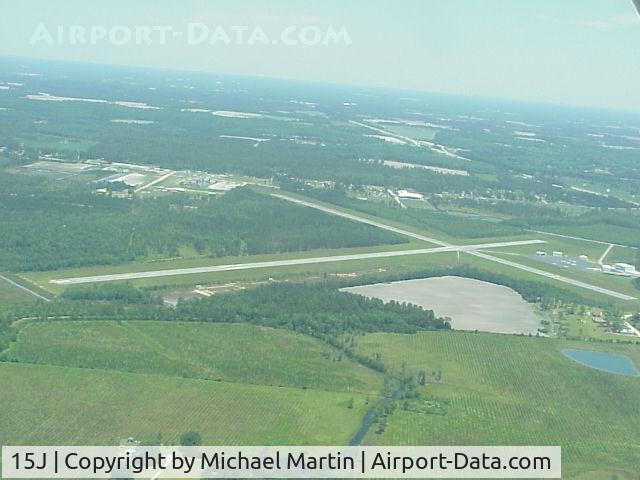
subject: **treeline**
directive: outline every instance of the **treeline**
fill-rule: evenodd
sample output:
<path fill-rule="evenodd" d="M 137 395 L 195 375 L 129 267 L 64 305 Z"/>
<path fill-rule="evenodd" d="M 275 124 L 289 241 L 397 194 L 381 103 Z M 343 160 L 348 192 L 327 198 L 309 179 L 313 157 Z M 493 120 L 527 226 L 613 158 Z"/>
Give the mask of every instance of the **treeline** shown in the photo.
<path fill-rule="evenodd" d="M 383 364 L 377 359 L 358 354 L 351 343 L 342 336 L 378 332 L 413 333 L 424 330 L 451 329 L 447 320 L 436 318 L 433 312 L 418 306 L 393 302 L 388 303 L 340 291 L 335 281 L 307 284 L 272 284 L 241 292 L 216 295 L 210 297 L 179 302 L 176 308 L 167 307 L 149 293 L 128 284 L 115 285 L 103 284 L 87 287 L 76 287 L 67 291 L 58 299 L 50 303 L 42 303 L 25 307 L 18 307 L 0 321 L 0 352 L 16 337 L 15 328 L 11 329 L 11 321 L 22 318 L 45 321 L 85 319 L 98 321 L 125 319 L 136 320 L 189 321 L 227 323 L 246 323 L 289 330 L 313 336 L 340 350 L 348 357 L 368 367 L 381 372 L 385 370 Z"/>
<path fill-rule="evenodd" d="M 561 215 L 556 212 L 550 212 L 540 215 L 531 215 L 507 222 L 511 225 L 526 228 L 546 230 L 556 233 L 579 236 L 601 241 L 626 245 L 640 248 L 640 212 L 628 211 L 594 210 L 575 216 Z"/>
<path fill-rule="evenodd" d="M 435 317 L 433 312 L 414 305 L 395 302 L 384 303 L 380 300 L 340 291 L 344 287 L 386 282 L 445 276 L 457 276 L 471 278 L 512 288 L 527 301 L 549 306 L 559 303 L 605 306 L 567 290 L 541 282 L 512 278 L 506 275 L 463 265 L 447 268 L 432 268 L 419 271 L 381 275 L 377 274 L 353 279 L 312 283 L 275 283 L 240 292 L 215 295 L 210 297 L 180 301 L 176 308 L 166 307 L 150 290 L 141 290 L 130 284 L 101 284 L 68 288 L 58 299 L 51 302 L 15 306 L 11 312 L 0 317 L 0 351 L 16 336 L 10 324 L 17 319 L 28 318 L 45 320 L 64 319 L 72 320 L 77 319 L 111 320 L 116 319 L 237 323 L 243 322 L 290 330 L 314 336 L 340 349 L 356 360 L 380 371 L 382 367 L 374 358 L 359 358 L 342 336 L 376 332 L 411 333 L 423 330 L 450 329 L 449 321 Z M 637 282 L 640 289 L 640 278 Z"/>
<path fill-rule="evenodd" d="M 60 298 L 64 300 L 79 301 L 96 301 L 119 302 L 126 304 L 139 304 L 158 305 L 162 303 L 160 299 L 147 291 L 139 289 L 128 283 L 117 283 L 95 284 L 79 286 L 68 288 L 61 294 Z"/>
<path fill-rule="evenodd" d="M 12 328 L 12 324 L 14 319 L 11 314 L 6 314 L 0 318 L 0 352 L 6 348 L 10 343 L 16 339 L 16 332 Z"/>
<path fill-rule="evenodd" d="M 418 306 L 393 302 L 388 303 L 341 291 L 342 288 L 361 285 L 446 276 L 456 276 L 471 278 L 512 288 L 528 302 L 552 305 L 558 302 L 607 307 L 566 289 L 537 281 L 514 278 L 507 275 L 463 265 L 391 274 L 374 274 L 352 279 L 324 281 L 312 283 L 274 283 L 243 291 L 181 301 L 176 308 L 164 306 L 151 290 L 139 289 L 130 284 L 101 284 L 68 288 L 63 295 L 50 303 L 14 307 L 7 320 L 28 317 L 50 318 L 113 318 L 148 320 L 224 322 L 245 322 L 294 330 L 299 332 L 333 336 L 347 333 L 386 332 L 409 333 L 422 329 L 449 328 L 447 323 L 435 317 L 433 313 Z"/>
<path fill-rule="evenodd" d="M 441 199 L 435 198 L 430 201 L 436 208 L 446 208 L 450 206 L 464 207 L 493 212 L 514 217 L 537 216 L 548 216 L 550 217 L 563 215 L 562 210 L 556 207 L 551 207 L 543 204 L 526 201 L 520 196 L 514 193 L 513 195 L 507 194 L 501 196 L 497 201 L 492 199 L 452 198 Z"/>
<path fill-rule="evenodd" d="M 422 270 L 392 274 L 364 276 L 344 283 L 344 286 L 354 286 L 375 283 L 386 283 L 398 281 L 447 276 L 456 276 L 478 280 L 508 287 L 519 293 L 528 303 L 539 303 L 546 307 L 558 302 L 565 303 L 573 303 L 585 305 L 605 306 L 566 289 L 543 282 L 514 278 L 507 275 L 466 265 L 431 268 Z"/>
<path fill-rule="evenodd" d="M 273 284 L 231 295 L 214 296 L 179 303 L 175 313 L 182 319 L 199 319 L 205 321 L 217 321 L 228 322 L 241 321 L 274 327 L 285 328 L 308 334 L 337 336 L 346 333 L 391 332 L 402 333 L 413 333 L 420 330 L 443 329 L 449 328 L 448 323 L 436 318 L 433 312 L 414 305 L 393 302 L 385 303 L 379 300 L 339 291 L 336 284 L 331 282 L 321 282 L 308 284 Z"/>
<path fill-rule="evenodd" d="M 446 146 L 461 148 L 470 162 L 433 152 L 428 148 L 391 144 L 380 139 L 365 137 L 373 131 L 347 122 L 359 117 L 425 119 L 409 112 L 393 97 L 379 92 L 367 98 L 361 95 L 356 108 L 344 108 L 344 98 L 359 93 L 351 89 L 238 78 L 228 79 L 238 88 L 221 90 L 214 77 L 196 79 L 190 74 L 191 89 L 160 89 L 151 91 L 140 87 L 149 83 L 148 72 L 120 71 L 121 78 L 105 85 L 94 72 L 78 68 L 63 80 L 52 75 L 29 79 L 33 91 L 52 91 L 61 96 L 114 99 L 119 98 L 146 102 L 163 109 L 136 111 L 136 118 L 153 123 L 134 126 L 111 122 L 124 114 L 122 106 L 73 102 L 39 102 L 26 99 L 19 89 L 3 93 L 3 121 L 0 125 L 0 145 L 9 147 L 3 155 L 17 162 L 38 158 L 38 150 L 74 160 L 79 151 L 83 158 L 103 158 L 114 161 L 156 164 L 179 169 L 194 169 L 216 172 L 233 172 L 267 178 L 283 174 L 301 178 L 357 185 L 380 185 L 390 188 L 412 188 L 424 192 L 468 192 L 479 194 L 491 188 L 527 196 L 533 201 L 545 200 L 605 208 L 631 206 L 623 200 L 571 190 L 567 177 L 585 179 L 632 192 L 637 191 L 638 170 L 629 151 L 604 148 L 586 137 L 590 127 L 581 116 L 579 124 L 566 121 L 574 115 L 567 111 L 545 112 L 543 117 L 525 107 L 518 107 L 522 119 L 537 118 L 543 124 L 535 129 L 547 143 L 517 141 L 514 137 L 513 125 L 504 124 L 511 114 L 495 112 L 495 103 L 479 104 L 459 103 L 451 97 L 428 96 L 430 118 L 446 117 L 455 128 L 439 129 L 435 141 Z M 463 168 L 472 172 L 470 177 L 443 175 L 420 169 L 394 169 L 381 164 L 387 158 L 408 163 Z M 204 113 L 182 112 L 182 108 L 195 103 L 209 109 L 272 113 L 250 119 L 223 118 Z M 252 142 L 223 137 L 235 135 L 268 139 L 256 148 Z M 484 121 L 480 123 L 461 120 L 474 111 L 483 111 Z M 314 99 L 307 106 L 291 104 L 293 98 Z M 517 178 L 519 173 L 532 174 L 536 180 Z M 620 145 L 633 145 L 621 136 L 615 140 Z M 586 122 L 601 123 L 600 114 Z M 46 72 L 52 66 L 42 65 L 41 69 Z M 168 80 L 164 77 L 156 79 L 162 84 Z M 66 64 L 65 71 L 75 68 Z"/>
<path fill-rule="evenodd" d="M 191 198 L 187 196 L 175 196 L 152 199 L 127 199 L 96 195 L 83 186 L 63 185 L 36 177 L 7 174 L 0 176 L 0 215 L 2 219 L 0 234 L 0 270 L 15 271 L 47 270 L 94 265 L 115 265 L 142 259 L 181 257 L 185 254 L 218 257 L 304 251 L 314 249 L 370 246 L 406 242 L 404 238 L 370 226 L 356 223 L 255 192 L 248 188 L 237 189 L 217 198 Z"/>
<path fill-rule="evenodd" d="M 430 232 L 439 232 L 449 236 L 460 238 L 480 238 L 510 236 L 524 233 L 523 229 L 517 226 L 491 222 L 470 218 L 463 218 L 445 213 L 413 208 L 403 209 L 397 204 L 386 204 L 379 202 L 373 203 L 348 196 L 346 189 L 343 185 L 322 189 L 310 187 L 301 182 L 289 179 L 281 182 L 281 188 L 308 196 L 323 201 L 384 218 L 420 228 Z"/>
<path fill-rule="evenodd" d="M 340 291 L 337 282 L 295 283 L 275 283 L 244 291 L 182 301 L 174 308 L 166 307 L 149 293 L 128 284 L 117 286 L 101 284 L 90 287 L 72 287 L 57 300 L 26 309 L 15 308 L 13 317 L 66 318 L 122 318 L 146 320 L 190 321 L 230 323 L 243 322 L 272 327 L 283 328 L 316 336 L 336 336 L 348 333 L 387 332 L 408 333 L 424 330 L 449 328 L 448 323 L 435 317 L 434 313 L 417 306 L 392 302 L 388 303 Z"/>

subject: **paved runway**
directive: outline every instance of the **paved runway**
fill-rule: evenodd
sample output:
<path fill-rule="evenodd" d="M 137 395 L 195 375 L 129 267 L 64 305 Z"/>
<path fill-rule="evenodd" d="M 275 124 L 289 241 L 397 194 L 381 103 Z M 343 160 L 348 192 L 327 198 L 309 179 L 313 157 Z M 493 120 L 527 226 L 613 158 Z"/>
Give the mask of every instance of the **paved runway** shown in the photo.
<path fill-rule="evenodd" d="M 50 299 L 49 299 L 30 289 L 24 286 L 19 284 L 8 278 L 2 275 L 0 275 L 0 280 L 3 280 L 7 282 L 15 287 L 20 289 L 24 291 L 37 298 L 46 302 L 50 302 Z"/>
<path fill-rule="evenodd" d="M 123 280 L 132 280 L 144 278 L 152 278 L 168 276 L 185 275 L 239 270 L 254 269 L 300 265 L 350 261 L 377 258 L 384 258 L 455 251 L 457 250 L 470 251 L 476 248 L 494 248 L 502 246 L 532 244 L 540 241 L 529 241 L 507 242 L 472 245 L 460 247 L 452 246 L 447 246 L 430 248 L 358 254 L 318 257 L 295 259 L 211 266 L 164 270 L 138 272 L 80 277 L 51 280 L 53 284 L 68 285 L 105 282 Z"/>
<path fill-rule="evenodd" d="M 469 245 L 455 245 L 356 215 L 347 213 L 315 203 L 301 200 L 281 194 L 272 194 L 274 197 L 354 221 L 366 224 L 412 238 L 440 246 L 432 248 L 347 255 L 343 255 L 272 261 L 165 270 L 138 272 L 50 280 L 50 284 L 69 285 L 149 278 L 240 270 L 255 269 L 359 260 L 377 258 L 384 258 L 455 251 L 462 251 L 483 259 L 526 271 L 530 273 L 589 290 L 623 300 L 635 300 L 636 298 L 628 295 L 548 272 L 483 253 L 478 250 L 523 245 L 547 243 L 541 240 L 529 240 Z"/>
<path fill-rule="evenodd" d="M 616 298 L 624 300 L 635 300 L 636 297 L 631 296 L 576 280 L 523 265 L 476 251 L 483 248 L 490 248 L 492 247 L 470 246 L 472 249 L 466 249 L 462 247 L 455 248 L 462 251 L 466 251 L 471 254 L 484 259 L 495 262 L 565 283 L 583 288 Z M 382 228 L 399 234 L 440 245 L 452 246 L 449 244 L 432 238 L 426 237 L 407 231 L 376 222 L 354 215 L 348 214 L 310 202 L 302 201 L 285 195 L 277 194 L 271 194 L 282 199 L 303 205 L 346 218 Z M 533 241 L 529 243 L 547 243 L 542 241 Z M 503 247 L 508 245 L 504 244 L 499 246 Z"/>

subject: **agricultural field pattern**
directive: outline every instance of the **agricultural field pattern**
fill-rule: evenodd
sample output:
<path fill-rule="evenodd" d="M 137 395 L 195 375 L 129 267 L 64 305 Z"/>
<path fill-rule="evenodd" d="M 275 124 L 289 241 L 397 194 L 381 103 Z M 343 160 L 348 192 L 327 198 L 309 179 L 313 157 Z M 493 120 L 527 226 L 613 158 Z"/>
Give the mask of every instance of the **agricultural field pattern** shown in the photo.
<path fill-rule="evenodd" d="M 177 445 L 185 435 L 197 433 L 203 445 L 562 445 L 563 479 L 638 480 L 640 473 L 640 120 L 638 113 L 264 78 L 0 57 L 0 438 L 4 445 Z M 625 361 L 625 372 L 571 359 L 571 350 Z"/>

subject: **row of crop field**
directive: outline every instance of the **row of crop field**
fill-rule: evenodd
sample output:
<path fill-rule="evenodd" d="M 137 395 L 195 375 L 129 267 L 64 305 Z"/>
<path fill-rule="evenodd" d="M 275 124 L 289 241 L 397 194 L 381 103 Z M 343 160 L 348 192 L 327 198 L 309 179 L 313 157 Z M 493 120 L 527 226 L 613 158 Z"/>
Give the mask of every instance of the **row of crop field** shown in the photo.
<path fill-rule="evenodd" d="M 640 473 L 640 418 L 637 413 L 637 403 L 640 398 L 640 379 L 601 372 L 581 366 L 566 359 L 559 350 L 568 346 L 583 348 L 608 350 L 627 354 L 640 365 L 640 348 L 636 345 L 619 345 L 595 343 L 570 343 L 547 339 L 485 334 L 424 332 L 412 335 L 372 334 L 359 341 L 361 353 L 378 354 L 384 363 L 399 370 L 402 366 L 415 372 L 423 371 L 439 380 L 421 387 L 422 397 L 447 405 L 445 414 L 437 415 L 399 409 L 390 417 L 388 426 L 382 436 L 371 432 L 367 441 L 380 444 L 485 445 L 561 445 L 563 449 L 563 467 L 568 474 L 582 475 L 592 471 L 618 471 Z"/>
<path fill-rule="evenodd" d="M 72 444 L 79 445 L 97 445 L 116 444 L 123 438 L 133 437 L 148 444 L 176 444 L 184 432 L 195 431 L 201 434 L 205 445 L 254 445 L 269 444 L 326 445 L 347 443 L 357 429 L 367 407 L 364 395 L 249 385 L 151 375 L 50 366 L 2 363 L 0 367 L 0 401 L 2 405 L 0 416 L 0 437 L 5 444 L 22 445 Z"/>
<path fill-rule="evenodd" d="M 54 322 L 34 322 L 23 327 L 16 342 L 1 357 L 8 361 L 143 373 L 233 382 L 375 394 L 382 386 L 381 376 L 350 360 L 337 350 L 311 337 L 287 331 L 246 324 L 187 323 L 142 321 L 58 321 Z"/>

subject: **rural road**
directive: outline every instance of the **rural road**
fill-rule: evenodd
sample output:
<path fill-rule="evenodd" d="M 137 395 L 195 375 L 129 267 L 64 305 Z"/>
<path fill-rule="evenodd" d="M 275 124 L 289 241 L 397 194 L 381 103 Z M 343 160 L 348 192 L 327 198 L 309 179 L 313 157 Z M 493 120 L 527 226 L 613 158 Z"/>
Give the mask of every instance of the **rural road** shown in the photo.
<path fill-rule="evenodd" d="M 615 246 L 612 244 L 611 243 L 598 260 L 598 264 L 602 266 L 607 256 L 613 248 Z"/>

